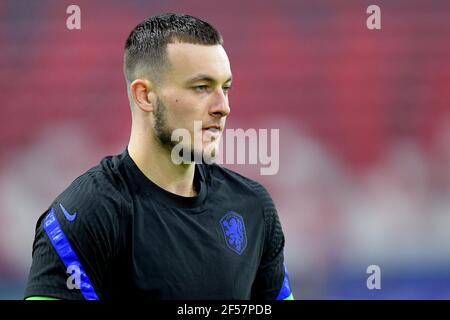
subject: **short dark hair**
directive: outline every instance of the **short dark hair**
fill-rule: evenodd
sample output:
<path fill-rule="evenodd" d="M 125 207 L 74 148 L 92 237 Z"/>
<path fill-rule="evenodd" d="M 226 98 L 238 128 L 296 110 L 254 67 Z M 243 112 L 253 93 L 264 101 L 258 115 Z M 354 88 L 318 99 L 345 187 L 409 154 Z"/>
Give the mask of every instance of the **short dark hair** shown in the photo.
<path fill-rule="evenodd" d="M 221 34 L 210 24 L 193 16 L 173 13 L 168 13 L 150 17 L 140 23 L 132 30 L 125 43 L 124 54 L 124 73 L 128 84 L 139 77 L 146 76 L 157 82 L 161 81 L 160 77 L 163 71 L 169 66 L 166 51 L 167 44 L 177 42 L 207 45 L 223 45 L 223 40 Z"/>

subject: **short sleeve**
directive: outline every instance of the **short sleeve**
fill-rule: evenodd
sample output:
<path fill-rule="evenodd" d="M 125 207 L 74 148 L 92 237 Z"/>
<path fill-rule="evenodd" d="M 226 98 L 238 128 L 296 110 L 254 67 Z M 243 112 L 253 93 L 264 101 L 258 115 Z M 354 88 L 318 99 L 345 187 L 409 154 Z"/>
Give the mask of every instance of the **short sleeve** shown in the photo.
<path fill-rule="evenodd" d="M 252 299 L 267 300 L 278 300 L 291 299 L 292 297 L 288 276 L 287 269 L 284 262 L 284 250 L 285 240 L 281 224 L 277 212 L 276 208 L 268 192 L 261 186 L 259 187 L 260 200 L 263 206 L 264 226 L 264 247 L 261 260 L 252 289 Z"/>
<path fill-rule="evenodd" d="M 36 228 L 32 254 L 32 262 L 25 292 L 25 297 L 36 296 L 46 296 L 64 299 L 78 299 L 95 300 L 109 298 L 113 291 L 113 277 L 117 263 L 120 241 L 119 219 L 121 207 L 120 200 L 115 194 L 113 188 L 103 181 L 100 173 L 96 174 L 86 174 L 78 178 L 59 196 L 38 220 Z"/>

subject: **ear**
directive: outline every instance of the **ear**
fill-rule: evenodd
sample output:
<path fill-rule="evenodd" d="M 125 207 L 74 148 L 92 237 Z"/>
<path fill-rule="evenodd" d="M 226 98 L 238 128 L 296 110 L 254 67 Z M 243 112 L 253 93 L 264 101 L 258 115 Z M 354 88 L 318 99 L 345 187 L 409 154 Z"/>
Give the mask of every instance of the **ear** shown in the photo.
<path fill-rule="evenodd" d="M 145 79 L 135 79 L 130 85 L 130 89 L 131 97 L 136 107 L 140 109 L 145 112 L 154 112 L 155 96 L 156 98 L 151 82 Z"/>

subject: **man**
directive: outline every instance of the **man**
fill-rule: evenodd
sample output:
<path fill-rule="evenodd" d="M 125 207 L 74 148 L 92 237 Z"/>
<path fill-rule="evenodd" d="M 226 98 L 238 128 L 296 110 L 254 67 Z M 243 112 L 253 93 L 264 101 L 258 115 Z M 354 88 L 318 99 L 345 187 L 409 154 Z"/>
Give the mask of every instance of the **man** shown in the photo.
<path fill-rule="evenodd" d="M 269 194 L 261 185 L 215 164 L 194 163 L 191 158 L 203 159 L 207 150 L 217 151 L 220 136 L 229 113 L 228 92 L 231 86 L 232 74 L 221 36 L 210 24 L 188 15 L 166 14 L 147 18 L 132 31 L 125 44 L 124 68 L 132 114 L 132 129 L 128 147 L 121 155 L 105 157 L 98 165 L 76 179 L 52 204 L 37 222 L 32 264 L 25 295 L 29 299 L 59 298 L 68 299 L 292 299 L 283 256 L 284 238 L 275 207 Z M 172 133 L 183 128 L 191 138 L 172 142 Z M 174 159 L 173 151 L 179 142 L 183 148 L 180 156 L 186 161 L 179 163 Z"/>

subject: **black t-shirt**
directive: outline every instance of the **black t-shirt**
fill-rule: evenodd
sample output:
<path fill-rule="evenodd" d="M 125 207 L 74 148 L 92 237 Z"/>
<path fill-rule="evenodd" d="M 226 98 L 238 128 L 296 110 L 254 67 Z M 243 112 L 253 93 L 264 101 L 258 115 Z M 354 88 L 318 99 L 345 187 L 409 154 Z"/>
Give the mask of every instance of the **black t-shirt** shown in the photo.
<path fill-rule="evenodd" d="M 121 155 L 106 157 L 97 165 L 76 179 L 53 203 L 37 222 L 35 239 L 33 245 L 33 260 L 24 297 L 45 296 L 70 299 L 284 299 L 291 294 L 283 257 L 284 237 L 274 204 L 268 192 L 258 183 L 217 165 L 196 164 L 194 183 L 198 195 L 194 197 L 183 197 L 166 191 L 155 184 L 143 174 L 125 150 Z"/>

